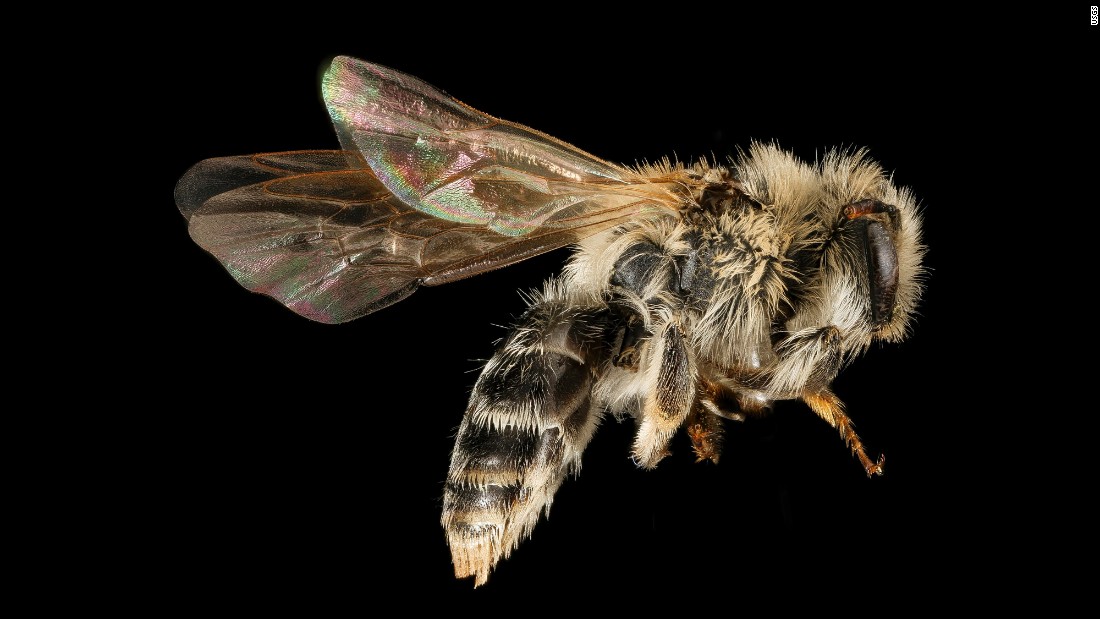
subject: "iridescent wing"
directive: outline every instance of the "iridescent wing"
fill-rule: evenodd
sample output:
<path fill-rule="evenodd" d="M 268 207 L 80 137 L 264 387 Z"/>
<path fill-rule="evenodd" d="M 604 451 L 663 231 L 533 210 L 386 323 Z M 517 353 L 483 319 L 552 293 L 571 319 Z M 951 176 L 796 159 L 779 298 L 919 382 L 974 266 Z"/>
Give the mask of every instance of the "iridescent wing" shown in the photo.
<path fill-rule="evenodd" d="M 437 285 L 507 265 L 561 247 L 637 216 L 674 215 L 682 196 L 674 179 L 649 178 L 603 161 L 541 133 L 483 115 L 410 76 L 348 58 L 336 58 L 324 79 L 324 93 L 344 151 L 299 151 L 210 159 L 195 165 L 178 182 L 175 201 L 188 221 L 192 238 L 219 260 L 244 287 L 272 296 L 306 318 L 333 323 L 354 319 L 401 300 L 421 285 Z"/>
<path fill-rule="evenodd" d="M 323 95 L 344 150 L 360 152 L 383 184 L 404 203 L 419 211 L 447 220 L 483 226 L 506 236 L 524 236 L 540 229 L 570 229 L 590 220 L 623 219 L 657 207 L 675 207 L 679 201 L 670 192 L 670 187 L 642 177 L 630 169 L 606 162 L 559 140 L 523 126 L 493 118 L 454 99 L 417 78 L 380 66 L 347 57 L 336 57 L 323 78 Z"/>
<path fill-rule="evenodd" d="M 432 219 L 410 211 L 388 192 L 354 155 L 340 151 L 302 151 L 209 159 L 194 165 L 178 182 L 175 193 L 176 203 L 189 222 L 189 231 L 195 242 L 215 256 L 238 282 L 252 291 L 268 294 L 303 316 L 323 322 L 342 322 L 393 303 L 410 294 L 425 271 L 416 259 L 435 230 L 424 230 L 407 237 L 405 230 L 417 230 L 419 221 Z"/>

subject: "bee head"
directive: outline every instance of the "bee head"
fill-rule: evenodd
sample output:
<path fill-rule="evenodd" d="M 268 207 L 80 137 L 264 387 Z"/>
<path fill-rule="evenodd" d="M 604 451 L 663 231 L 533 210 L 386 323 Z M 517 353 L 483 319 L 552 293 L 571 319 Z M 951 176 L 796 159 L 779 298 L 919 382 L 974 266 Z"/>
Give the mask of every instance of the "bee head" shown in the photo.
<path fill-rule="evenodd" d="M 819 164 L 822 194 L 818 216 L 825 233 L 820 265 L 822 311 L 845 333 L 846 349 L 863 348 L 875 339 L 896 342 L 906 338 L 922 291 L 924 271 L 921 264 L 925 248 L 921 243 L 920 218 L 915 199 L 907 189 L 896 187 L 878 164 L 866 158 L 863 150 L 852 152 L 829 152 Z"/>

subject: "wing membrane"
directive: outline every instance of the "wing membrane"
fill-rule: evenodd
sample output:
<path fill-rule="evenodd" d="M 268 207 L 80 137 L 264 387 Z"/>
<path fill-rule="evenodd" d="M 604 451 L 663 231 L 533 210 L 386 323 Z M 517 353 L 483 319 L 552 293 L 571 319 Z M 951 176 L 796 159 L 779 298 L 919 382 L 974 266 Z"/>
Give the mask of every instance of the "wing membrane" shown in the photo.
<path fill-rule="evenodd" d="M 299 151 L 212 159 L 197 163 L 179 182 L 176 192 L 177 205 L 188 220 L 191 237 L 219 260 L 236 280 L 248 289 L 272 296 L 299 314 L 326 323 L 345 322 L 387 306 L 409 296 L 419 285 L 436 285 L 506 265 L 573 242 L 578 236 L 598 232 L 627 218 L 611 211 L 602 219 L 587 218 L 584 224 L 569 229 L 539 230 L 524 237 L 502 235 L 487 228 L 440 219 L 407 207 L 383 186 L 359 156 L 342 151 Z"/>
<path fill-rule="evenodd" d="M 177 204 L 189 222 L 190 236 L 218 259 L 234 278 L 246 288 L 272 296 L 303 316 L 323 322 L 342 322 L 396 302 L 414 291 L 423 274 L 414 245 L 393 243 L 389 224 L 408 211 L 378 182 L 360 160 L 357 164 L 342 151 L 308 151 L 211 159 L 196 164 L 179 182 L 176 193 Z"/>
<path fill-rule="evenodd" d="M 336 57 L 323 80 L 323 94 L 344 149 L 360 151 L 381 182 L 401 201 L 419 211 L 450 221 L 477 224 L 508 236 L 524 236 L 538 230 L 578 228 L 606 218 L 610 211 L 622 215 L 656 211 L 676 204 L 669 187 L 642 178 L 629 169 L 606 162 L 568 144 L 528 128 L 488 116 L 452 98 L 424 82 L 388 68 L 345 57 Z"/>
<path fill-rule="evenodd" d="M 334 60 L 324 79 L 324 96 L 344 150 L 296 151 L 210 159 L 194 165 L 178 182 L 175 201 L 188 221 L 191 238 L 212 254 L 248 289 L 270 295 L 305 317 L 328 323 L 348 321 L 400 301 L 421 285 L 441 284 L 498 268 L 566 245 L 639 216 L 675 215 L 684 194 L 675 178 L 651 178 L 601 160 L 549 136 L 478 112 L 413 77 L 343 56 Z"/>

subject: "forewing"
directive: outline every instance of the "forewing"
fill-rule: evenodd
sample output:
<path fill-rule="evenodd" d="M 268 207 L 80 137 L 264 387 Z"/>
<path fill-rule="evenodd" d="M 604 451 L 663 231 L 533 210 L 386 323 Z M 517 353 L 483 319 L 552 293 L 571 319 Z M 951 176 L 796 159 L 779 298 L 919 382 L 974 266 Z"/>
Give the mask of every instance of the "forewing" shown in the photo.
<path fill-rule="evenodd" d="M 553 230 L 567 232 L 577 239 L 595 224 L 605 224 L 639 215 L 674 209 L 677 201 L 667 186 L 641 178 L 631 170 L 604 161 L 556 139 L 520 125 L 496 119 L 459 102 L 421 80 L 381 66 L 346 57 L 336 57 L 323 79 L 323 95 L 344 149 L 361 153 L 382 183 L 404 203 L 417 210 L 445 220 L 482 226 L 506 236 L 524 236 Z"/>
<path fill-rule="evenodd" d="M 380 183 L 359 155 L 342 151 L 299 151 L 210 159 L 196 164 L 181 178 L 176 189 L 176 203 L 189 222 L 189 231 L 195 242 L 215 256 L 236 280 L 248 289 L 270 295 L 305 317 L 327 323 L 345 322 L 404 299 L 420 285 L 440 283 L 504 265 L 570 243 L 574 235 L 554 231 L 540 232 L 521 238 L 503 235 L 483 227 L 440 219 L 409 208 Z"/>

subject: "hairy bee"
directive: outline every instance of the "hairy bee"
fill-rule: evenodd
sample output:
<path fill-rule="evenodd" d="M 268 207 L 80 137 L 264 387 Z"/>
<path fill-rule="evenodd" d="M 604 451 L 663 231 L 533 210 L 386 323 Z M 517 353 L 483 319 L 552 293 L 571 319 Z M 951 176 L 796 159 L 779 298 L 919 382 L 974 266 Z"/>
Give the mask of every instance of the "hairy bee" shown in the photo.
<path fill-rule="evenodd" d="M 302 316 L 329 324 L 348 321 L 398 302 L 423 285 L 434 286 L 496 269 L 566 245 L 576 248 L 562 275 L 546 284 L 485 366 L 475 385 L 456 440 L 445 488 L 442 520 L 457 575 L 483 585 L 494 566 L 529 535 L 566 475 L 576 470 L 602 415 L 632 415 L 638 425 L 631 456 L 642 469 L 656 467 L 676 431 L 685 428 L 699 460 L 719 461 L 725 420 L 764 412 L 775 400 L 800 399 L 837 431 L 869 475 L 882 474 L 883 460 L 869 457 L 830 385 L 840 370 L 876 340 L 899 341 L 905 337 L 922 290 L 920 219 L 914 197 L 860 150 L 832 151 L 810 165 L 773 145 L 755 144 L 727 165 L 663 163 L 630 168 L 612 164 L 539 132 L 480 113 L 409 75 L 347 57 L 336 57 L 323 77 L 323 92 L 342 150 L 281 152 L 204 160 L 179 180 L 174 196 L 194 238 L 246 288 L 272 296 Z"/>

